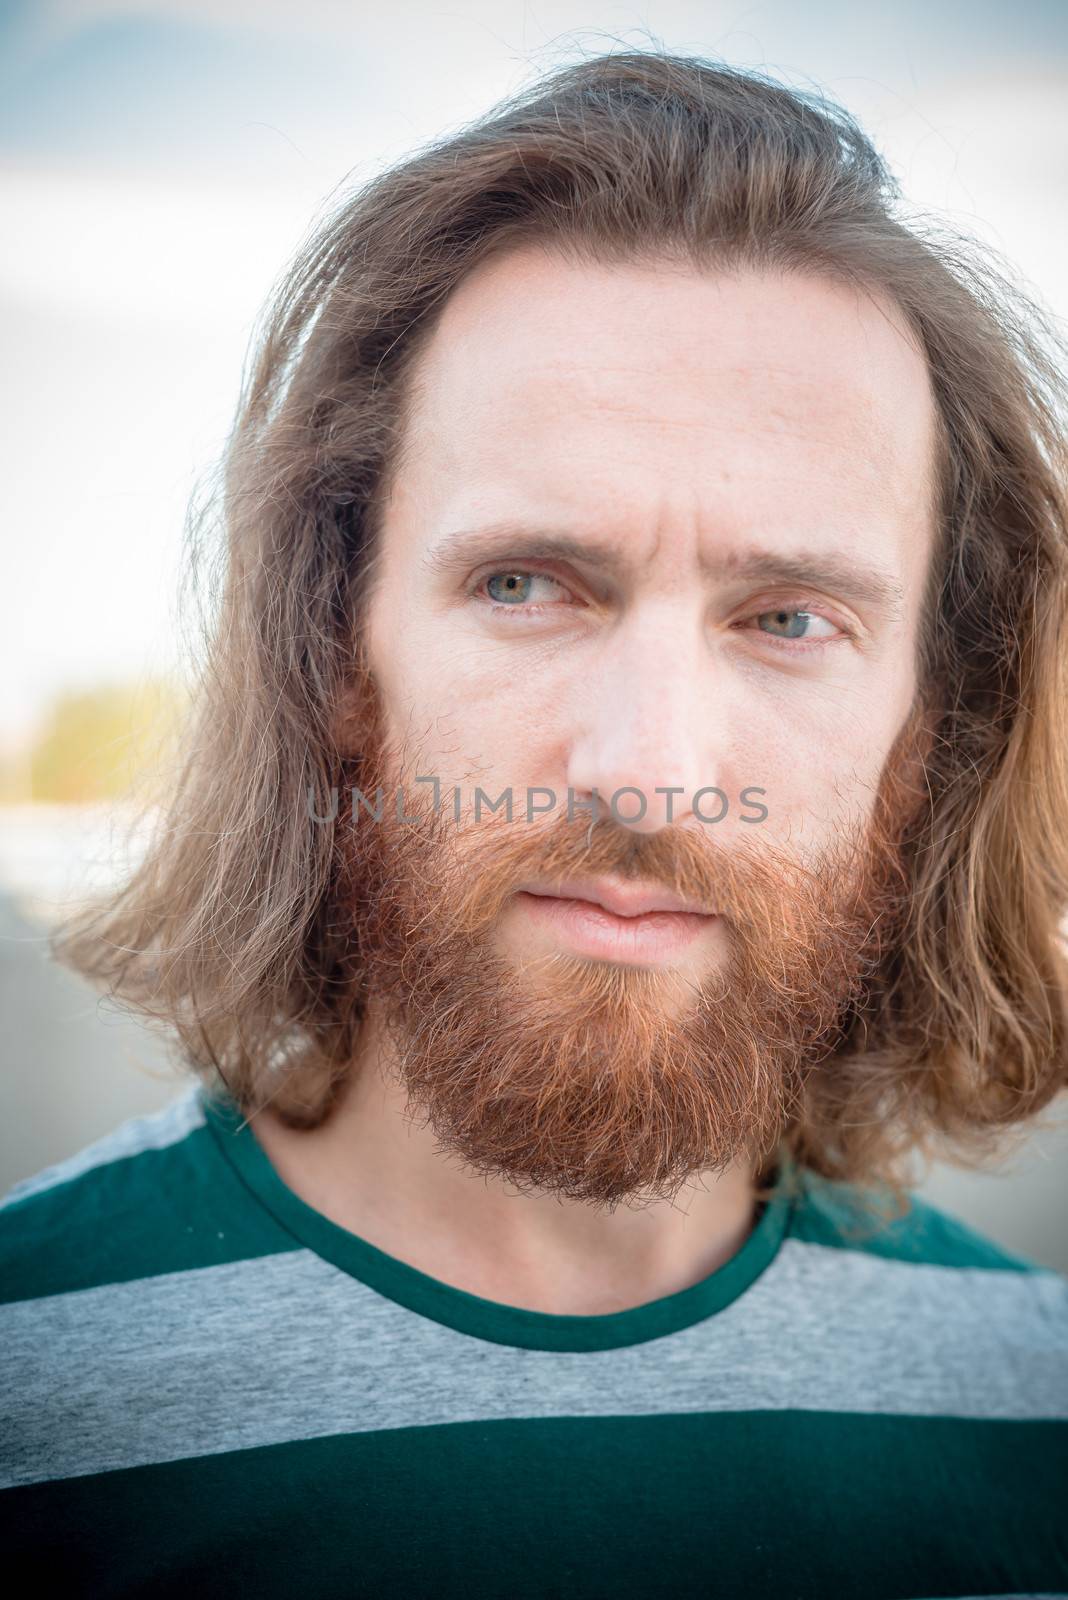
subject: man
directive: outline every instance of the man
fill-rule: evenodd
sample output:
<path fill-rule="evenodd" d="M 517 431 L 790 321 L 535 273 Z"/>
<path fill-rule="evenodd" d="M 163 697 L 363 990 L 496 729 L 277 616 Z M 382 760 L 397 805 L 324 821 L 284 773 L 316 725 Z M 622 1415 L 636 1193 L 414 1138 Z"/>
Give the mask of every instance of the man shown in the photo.
<path fill-rule="evenodd" d="M 982 1151 L 1064 1088 L 1068 984 L 1058 925 L 1068 903 L 1063 739 L 1067 524 L 1050 360 L 1005 299 L 903 227 L 879 160 L 847 116 L 755 78 L 687 59 L 640 53 L 584 62 L 380 179 L 338 215 L 292 270 L 251 377 L 227 462 L 228 581 L 186 763 L 165 828 L 121 897 L 71 926 L 59 953 L 121 1001 L 173 1026 L 200 1081 L 169 1108 L 11 1191 L 2 1213 L 10 1417 L 3 1451 L 7 1547 L 68 1593 L 925 1596 L 1068 1593 L 1068 1283 L 914 1199 L 902 1178 L 912 1150 Z"/>

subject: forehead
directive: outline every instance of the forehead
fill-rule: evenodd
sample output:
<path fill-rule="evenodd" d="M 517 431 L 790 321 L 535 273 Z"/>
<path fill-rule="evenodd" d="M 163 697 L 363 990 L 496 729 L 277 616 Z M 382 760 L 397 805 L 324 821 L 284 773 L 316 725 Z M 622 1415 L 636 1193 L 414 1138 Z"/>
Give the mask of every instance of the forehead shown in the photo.
<path fill-rule="evenodd" d="M 934 450 L 934 406 L 926 362 L 895 306 L 838 281 L 811 275 L 703 272 L 681 265 L 578 265 L 532 246 L 484 262 L 455 290 L 418 362 L 406 443 L 406 490 L 445 518 L 515 513 L 517 499 L 544 516 L 589 518 L 597 505 L 617 528 L 669 503 L 733 520 L 740 504 L 757 520 L 818 514 L 909 519 L 929 508 Z"/>

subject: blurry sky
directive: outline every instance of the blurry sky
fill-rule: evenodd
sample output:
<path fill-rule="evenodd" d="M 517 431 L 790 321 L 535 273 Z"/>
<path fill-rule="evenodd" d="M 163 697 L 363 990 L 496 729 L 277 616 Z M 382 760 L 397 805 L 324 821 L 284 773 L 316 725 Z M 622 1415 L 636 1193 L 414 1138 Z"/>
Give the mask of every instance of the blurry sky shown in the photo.
<path fill-rule="evenodd" d="M 761 68 L 796 86 L 825 89 L 858 115 L 914 200 L 997 245 L 1059 316 L 1068 316 L 1068 4 L 1027 0 L 899 0 L 886 4 L 656 0 L 644 5 L 577 0 L 452 5 L 204 0 L 115 4 L 0 1 L 0 408 L 5 463 L 0 481 L 0 747 L 22 737 L 54 689 L 166 669 L 175 658 L 176 592 L 185 505 L 195 481 L 217 458 L 231 417 L 252 324 L 271 285 L 330 197 L 412 148 L 476 116 L 505 94 L 564 61 L 610 48 L 663 46 Z"/>

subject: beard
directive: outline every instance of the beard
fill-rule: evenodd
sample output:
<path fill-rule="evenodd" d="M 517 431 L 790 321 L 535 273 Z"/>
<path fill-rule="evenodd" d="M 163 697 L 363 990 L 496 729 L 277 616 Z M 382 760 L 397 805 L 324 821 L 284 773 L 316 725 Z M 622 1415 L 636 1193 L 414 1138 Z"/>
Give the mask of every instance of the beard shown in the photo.
<path fill-rule="evenodd" d="M 503 812 L 463 824 L 408 779 L 426 769 L 385 749 L 376 717 L 347 776 L 335 834 L 334 915 L 345 929 L 351 992 L 367 1013 L 372 1006 L 387 1043 L 380 1059 L 407 1091 L 407 1115 L 426 1119 L 443 1154 L 521 1191 L 545 1192 L 604 1208 L 668 1199 L 697 1174 L 715 1176 L 740 1163 L 769 1176 L 803 1104 L 807 1077 L 839 1049 L 902 924 L 908 895 L 901 850 L 902 825 L 916 808 L 914 717 L 894 747 L 869 817 L 836 831 L 832 846 L 808 861 L 760 836 L 719 845 L 708 827 L 675 825 L 642 835 L 613 820 L 555 815 L 511 822 Z M 525 881 L 557 882 L 581 874 L 636 880 L 716 909 L 727 948 L 698 980 L 673 970 L 594 960 L 558 950 L 525 963 L 506 957 L 493 937 L 511 897 Z M 382 788 L 380 819 L 357 802 L 353 788 L 373 805 Z"/>

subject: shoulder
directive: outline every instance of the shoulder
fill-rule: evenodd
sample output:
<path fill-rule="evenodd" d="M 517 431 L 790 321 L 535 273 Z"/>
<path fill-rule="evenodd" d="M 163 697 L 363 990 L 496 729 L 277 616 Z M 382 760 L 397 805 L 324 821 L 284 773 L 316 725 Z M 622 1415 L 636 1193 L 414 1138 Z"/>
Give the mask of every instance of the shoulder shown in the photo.
<path fill-rule="evenodd" d="M 0 1212 L 39 1195 L 57 1196 L 64 1193 L 69 1185 L 88 1174 L 103 1172 L 146 1151 L 167 1149 L 205 1122 L 198 1084 L 186 1087 L 158 1112 L 129 1118 L 116 1128 L 71 1156 L 17 1182 L 0 1197 Z"/>
<path fill-rule="evenodd" d="M 911 1192 L 905 1194 L 906 1209 L 896 1216 L 882 1192 L 864 1186 L 834 1182 L 805 1173 L 802 1177 L 789 1231 L 793 1239 L 840 1250 L 852 1251 L 882 1259 L 952 1269 L 982 1269 L 1023 1274 L 1050 1272 L 1024 1255 L 1009 1250 L 976 1229 Z"/>
<path fill-rule="evenodd" d="M 856 1360 L 861 1349 L 878 1354 L 873 1364 L 898 1395 L 911 1394 L 920 1377 L 926 1393 L 941 1395 L 945 1410 L 990 1417 L 1068 1419 L 1068 1277 L 1005 1248 L 961 1220 L 907 1192 L 905 1213 L 894 1217 L 881 1193 L 805 1176 L 794 1201 L 779 1263 L 779 1288 L 804 1324 L 818 1325 L 847 1359 Z"/>
<path fill-rule="evenodd" d="M 148 1417 L 167 1417 L 175 1402 L 174 1374 L 184 1363 L 209 1364 L 227 1340 L 246 1334 L 255 1308 L 270 1316 L 279 1257 L 283 1266 L 299 1249 L 292 1235 L 255 1199 L 223 1152 L 199 1086 L 180 1093 L 158 1114 L 130 1119 L 102 1139 L 11 1189 L 0 1204 L 0 1489 L 136 1463 Z"/>
<path fill-rule="evenodd" d="M 204 1171 L 203 1141 L 209 1138 L 199 1083 L 183 1088 L 159 1113 L 131 1118 L 74 1155 L 14 1185 L 0 1200 L 0 1302 L 9 1303 L 132 1279 L 189 1262 L 191 1237 L 196 1231 L 193 1201 Z"/>

